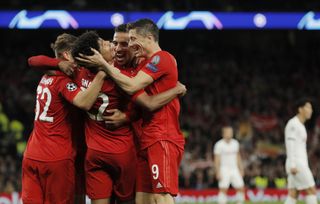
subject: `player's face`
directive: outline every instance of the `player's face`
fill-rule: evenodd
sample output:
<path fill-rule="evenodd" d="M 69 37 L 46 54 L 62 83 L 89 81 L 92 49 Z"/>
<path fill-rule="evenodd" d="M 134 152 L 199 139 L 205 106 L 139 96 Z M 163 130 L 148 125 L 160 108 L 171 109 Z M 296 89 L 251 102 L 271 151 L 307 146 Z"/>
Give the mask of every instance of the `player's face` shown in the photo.
<path fill-rule="evenodd" d="M 301 109 L 302 114 L 303 114 L 306 119 L 310 119 L 312 115 L 313 111 L 311 103 L 307 102 Z"/>
<path fill-rule="evenodd" d="M 233 129 L 230 127 L 224 127 L 222 130 L 222 135 L 224 139 L 229 140 L 233 137 Z"/>
<path fill-rule="evenodd" d="M 112 47 L 114 54 L 114 58 L 119 66 L 124 66 L 131 62 L 133 55 L 129 49 L 129 34 L 124 32 L 115 32 L 112 43 Z"/>
<path fill-rule="evenodd" d="M 136 29 L 133 29 L 129 30 L 129 47 L 132 51 L 135 57 L 145 57 L 146 55 L 145 51 L 144 51 L 147 46 L 148 42 L 147 43 L 147 38 L 141 35 L 136 32 Z"/>
<path fill-rule="evenodd" d="M 106 61 L 111 61 L 113 58 L 111 47 L 111 45 L 110 41 L 106 41 L 100 38 L 99 40 L 100 52 L 103 57 Z"/>

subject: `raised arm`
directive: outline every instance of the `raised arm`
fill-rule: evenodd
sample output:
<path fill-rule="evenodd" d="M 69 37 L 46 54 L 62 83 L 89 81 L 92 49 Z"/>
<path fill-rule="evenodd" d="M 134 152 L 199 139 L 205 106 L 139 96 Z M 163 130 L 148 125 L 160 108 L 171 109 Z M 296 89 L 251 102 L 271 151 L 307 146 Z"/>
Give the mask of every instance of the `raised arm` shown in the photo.
<path fill-rule="evenodd" d="M 154 111 L 162 107 L 171 101 L 178 96 L 184 96 L 187 90 L 185 86 L 179 82 L 178 82 L 176 86 L 176 87 L 173 88 L 163 92 L 159 94 L 153 95 L 149 95 L 145 92 L 143 92 L 137 96 L 136 101 L 136 103 L 147 109 L 149 111 Z"/>
<path fill-rule="evenodd" d="M 76 66 L 74 62 L 59 59 L 50 57 L 43 55 L 36 55 L 38 56 L 33 56 L 29 58 L 28 59 L 28 64 L 32 69 L 40 71 L 56 70 L 60 70 L 69 76 L 71 76 L 73 73 L 74 69 Z"/>

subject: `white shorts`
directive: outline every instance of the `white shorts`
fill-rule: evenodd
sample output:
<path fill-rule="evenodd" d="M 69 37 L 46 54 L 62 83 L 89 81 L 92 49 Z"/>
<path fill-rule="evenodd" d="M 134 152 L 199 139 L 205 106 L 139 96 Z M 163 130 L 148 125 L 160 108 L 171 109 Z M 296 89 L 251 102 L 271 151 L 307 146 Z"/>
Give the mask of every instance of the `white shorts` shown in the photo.
<path fill-rule="evenodd" d="M 221 173 L 221 179 L 219 182 L 219 188 L 229 188 L 229 187 L 231 183 L 232 187 L 237 189 L 239 188 L 243 188 L 244 186 L 244 182 L 242 177 L 238 169 L 239 168 L 233 169 L 222 168 L 220 171 Z"/>
<path fill-rule="evenodd" d="M 315 182 L 311 171 L 309 167 L 303 167 L 305 168 L 299 167 L 298 168 L 298 173 L 294 175 L 290 173 L 288 173 L 288 188 L 291 189 L 303 190 L 315 186 Z"/>

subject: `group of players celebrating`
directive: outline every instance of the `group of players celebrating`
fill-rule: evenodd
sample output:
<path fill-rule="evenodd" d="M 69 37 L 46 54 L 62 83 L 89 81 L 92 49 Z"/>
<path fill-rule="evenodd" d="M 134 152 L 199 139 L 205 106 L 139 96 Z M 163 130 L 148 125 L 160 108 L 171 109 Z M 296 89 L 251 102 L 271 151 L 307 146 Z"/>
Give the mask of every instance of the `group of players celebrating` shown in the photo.
<path fill-rule="evenodd" d="M 24 204 L 65 204 L 73 203 L 80 204 L 85 202 L 84 195 L 87 194 L 93 204 L 124 203 L 151 204 L 170 204 L 175 202 L 173 198 L 178 192 L 178 172 L 184 149 L 184 139 L 179 126 L 179 117 L 180 107 L 179 100 L 186 92 L 185 86 L 178 82 L 178 72 L 176 60 L 170 53 L 162 50 L 159 45 L 159 31 L 157 25 L 149 19 L 140 19 L 134 22 L 116 27 L 112 42 L 106 41 L 93 31 L 86 32 L 78 37 L 68 34 L 61 34 L 51 46 L 57 57 L 53 58 L 41 55 L 30 57 L 29 64 L 32 69 L 45 71 L 38 85 L 35 113 L 34 127 L 29 139 L 22 163 L 22 200 Z"/>
<path fill-rule="evenodd" d="M 149 19 L 142 19 L 116 27 L 112 42 L 106 41 L 93 31 L 86 32 L 78 37 L 65 33 L 59 36 L 51 46 L 55 54 L 55 58 L 42 55 L 30 57 L 29 64 L 31 68 L 45 72 L 38 85 L 35 111 L 34 128 L 29 139 L 22 163 L 22 200 L 24 204 L 84 204 L 86 193 L 94 204 L 107 204 L 111 203 L 130 204 L 173 204 L 178 191 L 178 172 L 184 149 L 184 139 L 179 126 L 179 117 L 180 107 L 179 100 L 186 92 L 185 86 L 178 82 L 178 72 L 176 60 L 170 53 L 162 50 L 159 45 L 159 31 L 157 25 Z M 310 101 L 305 99 L 296 104 L 297 115 L 288 122 L 285 131 L 285 138 L 287 153 L 286 169 L 288 174 L 288 186 L 289 192 L 284 204 L 295 204 L 297 200 L 297 191 L 306 190 L 306 204 L 317 204 L 315 183 L 307 161 L 306 141 L 307 133 L 304 124 L 312 115 L 312 107 Z M 217 203 L 223 204 L 227 202 L 226 192 L 231 183 L 237 191 L 237 203 L 244 203 L 243 167 L 239 151 L 239 143 L 233 139 L 233 131 L 231 126 L 224 126 L 222 130 L 223 139 L 216 144 L 214 150 L 216 172 L 220 190 Z"/>

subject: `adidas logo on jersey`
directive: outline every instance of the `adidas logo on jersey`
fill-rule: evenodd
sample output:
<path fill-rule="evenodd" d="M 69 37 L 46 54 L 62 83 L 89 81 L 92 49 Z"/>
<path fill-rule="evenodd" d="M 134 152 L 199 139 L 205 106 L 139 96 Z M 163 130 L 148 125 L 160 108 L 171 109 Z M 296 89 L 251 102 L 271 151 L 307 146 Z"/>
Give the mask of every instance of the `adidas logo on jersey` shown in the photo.
<path fill-rule="evenodd" d="M 156 186 L 156 188 L 162 188 L 163 187 L 161 183 L 159 181 Z"/>

